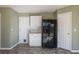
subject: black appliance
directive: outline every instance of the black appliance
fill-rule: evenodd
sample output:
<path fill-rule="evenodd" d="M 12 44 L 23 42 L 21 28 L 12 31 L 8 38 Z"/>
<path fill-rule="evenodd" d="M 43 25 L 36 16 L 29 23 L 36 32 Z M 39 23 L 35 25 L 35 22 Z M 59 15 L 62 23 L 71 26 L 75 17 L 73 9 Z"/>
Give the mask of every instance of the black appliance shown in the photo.
<path fill-rule="evenodd" d="M 57 20 L 51 20 L 53 19 L 49 20 L 51 19 L 45 20 L 43 18 L 42 25 L 42 47 L 45 48 L 56 48 L 57 46 Z"/>

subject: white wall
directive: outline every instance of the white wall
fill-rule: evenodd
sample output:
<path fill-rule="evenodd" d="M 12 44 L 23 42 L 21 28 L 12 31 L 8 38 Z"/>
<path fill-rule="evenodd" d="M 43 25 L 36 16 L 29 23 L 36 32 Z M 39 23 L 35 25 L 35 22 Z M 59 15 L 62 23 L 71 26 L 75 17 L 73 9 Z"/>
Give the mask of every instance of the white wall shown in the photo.
<path fill-rule="evenodd" d="M 36 33 L 40 32 L 41 34 L 41 30 L 42 20 L 42 16 L 32 16 L 28 17 L 30 16 L 22 17 L 23 16 L 19 17 L 19 42 L 22 43 L 29 43 L 30 42 L 29 39 L 29 33 L 35 33 L 38 32 Z M 40 40 L 42 39 L 40 39 L 36 41 L 40 42 L 39 41 Z M 26 41 L 27 42 L 24 42 L 24 38 Z M 34 39 L 37 37 L 33 38 Z M 33 41 L 34 42 L 37 40 Z M 38 43 L 40 44 L 42 43 Z M 40 38 L 41 38 L 41 37 L 40 36 Z M 32 42 L 32 41 L 31 40 L 31 42 Z"/>
<path fill-rule="evenodd" d="M 26 17 L 19 17 L 19 41 L 20 43 L 24 43 L 24 38 L 26 41 L 25 43 L 29 43 L 28 42 L 29 37 L 28 39 L 29 35 L 29 17 L 28 16 Z"/>

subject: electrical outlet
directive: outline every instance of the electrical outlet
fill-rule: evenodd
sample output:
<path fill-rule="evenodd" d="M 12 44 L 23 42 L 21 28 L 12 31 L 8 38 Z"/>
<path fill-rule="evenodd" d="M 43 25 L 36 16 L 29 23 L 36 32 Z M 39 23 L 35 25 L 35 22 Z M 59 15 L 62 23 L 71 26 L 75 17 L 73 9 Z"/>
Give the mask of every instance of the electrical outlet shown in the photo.
<path fill-rule="evenodd" d="M 26 42 L 26 39 L 24 39 L 24 42 Z"/>

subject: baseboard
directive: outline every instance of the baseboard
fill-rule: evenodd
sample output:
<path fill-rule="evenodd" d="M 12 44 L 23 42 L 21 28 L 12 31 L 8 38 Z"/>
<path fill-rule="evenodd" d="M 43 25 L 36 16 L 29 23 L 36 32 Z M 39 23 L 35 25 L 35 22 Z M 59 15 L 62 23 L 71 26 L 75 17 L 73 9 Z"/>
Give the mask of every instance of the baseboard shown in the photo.
<path fill-rule="evenodd" d="M 79 50 L 71 50 L 71 52 L 79 52 Z"/>
<path fill-rule="evenodd" d="M 11 50 L 11 48 L 0 48 L 0 50 Z"/>
<path fill-rule="evenodd" d="M 0 48 L 0 50 L 10 50 L 17 46 L 19 43 L 20 42 L 17 43 L 10 48 Z"/>
<path fill-rule="evenodd" d="M 18 45 L 19 43 L 20 42 L 17 43 L 10 48 L 12 49 Z"/>
<path fill-rule="evenodd" d="M 20 44 L 28 44 L 28 42 L 17 42 Z"/>

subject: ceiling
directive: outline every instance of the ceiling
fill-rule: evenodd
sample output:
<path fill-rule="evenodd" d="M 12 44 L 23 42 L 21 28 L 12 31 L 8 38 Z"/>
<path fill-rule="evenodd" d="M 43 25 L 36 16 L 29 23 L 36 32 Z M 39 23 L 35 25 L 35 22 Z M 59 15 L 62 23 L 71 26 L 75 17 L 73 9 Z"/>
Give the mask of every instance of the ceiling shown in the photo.
<path fill-rule="evenodd" d="M 5 7 L 10 7 L 19 13 L 40 13 L 49 12 L 53 12 L 57 10 L 58 9 L 63 8 L 68 6 L 70 5 L 9 5 L 7 6 L 2 6 Z"/>

